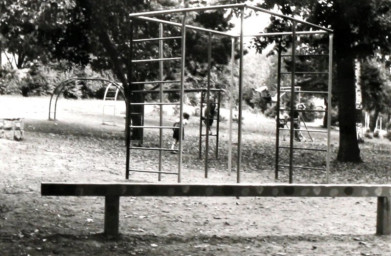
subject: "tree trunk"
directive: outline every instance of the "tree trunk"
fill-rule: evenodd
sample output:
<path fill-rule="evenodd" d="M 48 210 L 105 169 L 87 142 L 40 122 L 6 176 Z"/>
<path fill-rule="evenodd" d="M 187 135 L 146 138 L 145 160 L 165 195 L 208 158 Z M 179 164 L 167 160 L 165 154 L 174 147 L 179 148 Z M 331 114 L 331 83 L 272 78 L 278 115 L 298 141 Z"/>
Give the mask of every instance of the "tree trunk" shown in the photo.
<path fill-rule="evenodd" d="M 337 160 L 343 162 L 361 162 L 360 152 L 356 132 L 356 128 L 355 89 L 354 60 L 353 55 L 348 53 L 345 50 L 344 55 L 337 58 L 337 83 L 338 102 L 339 116 L 338 116 L 340 132 L 339 145 Z"/>
<path fill-rule="evenodd" d="M 143 126 L 144 120 L 144 105 L 131 105 L 130 110 L 130 117 L 132 126 Z M 138 141 L 138 145 L 141 146 L 143 142 L 143 129 L 141 128 L 133 128 L 131 131 L 131 140 L 133 140 Z M 131 103 L 143 103 L 144 101 L 144 94 L 142 93 L 133 93 L 131 92 L 130 97 L 130 99 L 129 97 Z M 131 89 L 131 91 L 135 90 L 141 90 L 143 89 L 143 85 L 133 85 Z"/>

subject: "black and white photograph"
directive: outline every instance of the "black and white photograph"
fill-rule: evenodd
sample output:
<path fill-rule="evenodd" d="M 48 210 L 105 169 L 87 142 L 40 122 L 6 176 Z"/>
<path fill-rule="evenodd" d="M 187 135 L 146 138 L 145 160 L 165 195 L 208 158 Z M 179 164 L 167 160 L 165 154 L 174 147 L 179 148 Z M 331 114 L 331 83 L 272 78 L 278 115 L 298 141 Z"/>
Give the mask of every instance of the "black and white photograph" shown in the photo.
<path fill-rule="evenodd" d="M 381 256 L 391 254 L 391 0 L 383 0 L 51 0 L 0 0 L 0 256 L 83 256 L 87 255 L 186 256 L 285 256 L 334 255 Z"/>

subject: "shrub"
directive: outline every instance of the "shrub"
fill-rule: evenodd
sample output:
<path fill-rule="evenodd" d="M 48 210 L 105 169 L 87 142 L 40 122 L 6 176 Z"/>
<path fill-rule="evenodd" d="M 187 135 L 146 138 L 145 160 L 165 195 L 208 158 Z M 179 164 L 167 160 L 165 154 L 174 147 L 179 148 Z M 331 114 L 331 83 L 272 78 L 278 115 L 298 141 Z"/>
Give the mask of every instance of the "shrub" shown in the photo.
<path fill-rule="evenodd" d="M 37 65 L 33 65 L 30 69 L 26 77 L 22 79 L 21 87 L 20 88 L 22 95 L 26 97 L 29 96 L 33 95 L 38 96 L 45 95 L 50 93 L 51 89 L 46 79 L 46 78 L 38 67 Z"/>

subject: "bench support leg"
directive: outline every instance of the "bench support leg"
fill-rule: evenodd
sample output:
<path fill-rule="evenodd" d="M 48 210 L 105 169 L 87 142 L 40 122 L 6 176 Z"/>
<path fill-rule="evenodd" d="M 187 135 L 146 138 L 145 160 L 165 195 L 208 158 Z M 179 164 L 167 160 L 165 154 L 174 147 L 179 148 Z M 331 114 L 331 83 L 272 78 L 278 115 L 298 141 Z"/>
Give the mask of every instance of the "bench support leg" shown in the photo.
<path fill-rule="evenodd" d="M 379 235 L 390 235 L 391 233 L 391 198 L 389 197 L 378 197 L 377 214 L 376 234 Z"/>
<path fill-rule="evenodd" d="M 106 196 L 105 199 L 105 214 L 104 219 L 105 217 L 104 224 L 104 234 L 111 237 L 114 236 L 114 237 L 119 235 L 119 196 Z"/>

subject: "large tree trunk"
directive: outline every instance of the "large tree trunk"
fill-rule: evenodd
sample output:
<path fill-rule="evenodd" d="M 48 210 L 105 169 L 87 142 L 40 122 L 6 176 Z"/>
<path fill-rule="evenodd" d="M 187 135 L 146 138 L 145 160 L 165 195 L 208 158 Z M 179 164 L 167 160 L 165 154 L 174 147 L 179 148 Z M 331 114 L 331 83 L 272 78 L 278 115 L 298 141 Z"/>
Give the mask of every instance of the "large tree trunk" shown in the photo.
<path fill-rule="evenodd" d="M 344 12 L 349 9 L 345 1 L 336 1 L 335 4 L 336 13 L 339 13 L 334 21 L 334 31 L 335 59 L 337 67 L 336 73 L 336 80 L 337 84 L 336 89 L 338 101 L 338 118 L 340 131 L 339 142 L 339 149 L 337 157 L 337 160 L 343 162 L 361 162 L 360 154 L 360 150 L 358 146 L 358 142 L 356 130 L 355 81 L 354 62 L 355 56 L 352 49 L 352 46 L 354 42 L 354 36 L 351 29 L 350 22 Z"/>
<path fill-rule="evenodd" d="M 338 116 L 340 132 L 339 145 L 339 149 L 337 159 L 338 161 L 347 162 L 361 162 L 360 151 L 357 138 L 356 129 L 355 89 L 354 62 L 353 54 L 346 54 L 346 52 L 337 59 L 337 87 L 339 116 Z"/>

